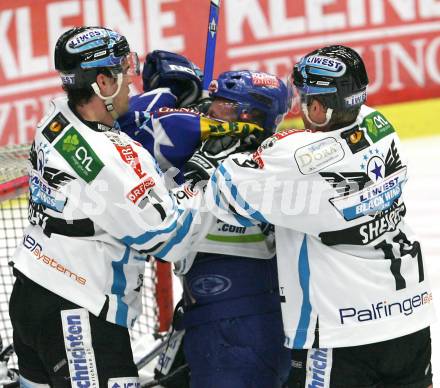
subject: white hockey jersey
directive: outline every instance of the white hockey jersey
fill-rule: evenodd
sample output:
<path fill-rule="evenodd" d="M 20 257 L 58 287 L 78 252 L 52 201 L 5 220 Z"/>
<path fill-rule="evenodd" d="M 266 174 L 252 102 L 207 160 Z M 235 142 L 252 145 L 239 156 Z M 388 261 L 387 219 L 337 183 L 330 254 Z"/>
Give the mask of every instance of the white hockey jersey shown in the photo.
<path fill-rule="evenodd" d="M 391 124 L 382 114 L 363 105 L 355 125 L 328 132 L 285 130 L 267 139 L 252 156 L 232 156 L 219 166 L 208 185 L 206 193 L 207 204 L 216 216 L 226 222 L 239 225 L 251 219 L 274 224 L 283 317 L 287 346 L 293 348 L 328 348 L 352 346 L 373 343 L 403 336 L 429 326 L 435 317 L 431 290 L 423 259 L 420 243 L 405 221 L 406 208 L 402 193 L 407 176 L 407 166 L 400 149 L 399 140 Z"/>
<path fill-rule="evenodd" d="M 125 134 L 101 124 L 81 121 L 69 107 L 65 97 L 52 102 L 52 110 L 38 125 L 31 153 L 29 218 L 31 225 L 26 228 L 23 240 L 12 257 L 15 268 L 34 281 L 53 292 L 87 309 L 96 316 L 105 313 L 106 320 L 130 328 L 141 309 L 141 287 L 147 253 L 171 262 L 181 259 L 189 250 L 188 244 L 197 241 L 198 232 L 203 238 L 209 227 L 209 217 L 204 231 L 198 211 L 203 196 L 197 193 L 184 201 L 180 201 L 166 188 L 164 178 L 153 157 L 139 144 Z"/>

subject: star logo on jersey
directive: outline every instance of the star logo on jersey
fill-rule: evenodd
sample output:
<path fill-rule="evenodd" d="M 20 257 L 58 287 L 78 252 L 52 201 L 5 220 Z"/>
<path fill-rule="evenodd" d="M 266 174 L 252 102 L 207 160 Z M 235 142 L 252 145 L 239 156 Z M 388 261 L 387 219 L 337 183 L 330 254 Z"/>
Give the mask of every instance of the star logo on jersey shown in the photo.
<path fill-rule="evenodd" d="M 402 166 L 394 139 L 391 145 L 384 162 L 383 157 L 378 148 L 374 149 L 371 146 L 362 157 L 361 172 L 323 172 L 319 174 L 335 189 L 339 196 L 330 199 L 330 202 L 347 221 L 353 220 L 366 215 L 374 216 L 376 214 L 387 210 L 400 198 L 402 190 L 402 185 L 406 180 L 406 166 Z"/>

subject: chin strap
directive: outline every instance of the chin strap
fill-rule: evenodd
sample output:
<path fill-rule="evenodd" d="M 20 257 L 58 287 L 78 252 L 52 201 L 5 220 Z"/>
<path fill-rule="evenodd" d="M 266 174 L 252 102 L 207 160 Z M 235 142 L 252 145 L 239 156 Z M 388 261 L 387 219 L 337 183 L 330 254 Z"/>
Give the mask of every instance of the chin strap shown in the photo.
<path fill-rule="evenodd" d="M 117 77 L 117 90 L 110 96 L 106 97 L 102 95 L 100 90 L 99 87 L 95 81 L 92 85 L 91 85 L 95 93 L 99 98 L 103 100 L 107 110 L 110 113 L 114 120 L 116 120 L 119 116 L 117 112 L 115 111 L 113 103 L 113 99 L 119 94 L 122 84 L 123 78 L 123 74 L 118 72 Z"/>
<path fill-rule="evenodd" d="M 326 119 L 324 123 L 319 124 L 315 122 L 309 117 L 307 103 L 301 103 L 301 105 L 302 111 L 308 121 L 317 127 L 323 127 L 327 125 L 330 121 L 332 116 L 333 110 L 334 109 L 328 108 L 327 107 L 326 115 Z"/>

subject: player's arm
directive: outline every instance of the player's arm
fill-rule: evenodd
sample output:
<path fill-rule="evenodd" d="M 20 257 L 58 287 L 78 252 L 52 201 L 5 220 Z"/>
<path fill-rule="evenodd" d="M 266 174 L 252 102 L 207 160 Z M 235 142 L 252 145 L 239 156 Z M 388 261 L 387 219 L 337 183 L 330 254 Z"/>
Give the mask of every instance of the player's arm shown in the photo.
<path fill-rule="evenodd" d="M 258 150 L 251 154 L 235 154 L 228 157 L 215 171 L 208 183 L 205 195 L 208 209 L 218 218 L 226 222 L 246 226 L 251 222 L 269 223 L 282 226 L 291 226 L 293 214 L 290 207 L 295 205 L 299 194 L 297 183 L 303 179 L 295 166 L 294 155 L 294 145 L 288 141 L 275 141 L 277 134 L 266 140 Z"/>
<path fill-rule="evenodd" d="M 168 261 L 177 261 L 188 252 L 190 247 L 198 238 L 202 238 L 210 217 L 200 218 L 200 209 L 203 199 L 200 191 L 186 201 L 177 202 L 176 197 L 166 189 L 164 179 L 153 158 L 142 148 L 131 142 L 121 142 L 117 144 L 101 144 L 101 149 L 105 149 L 106 153 L 99 157 L 101 162 L 95 161 L 101 169 L 95 179 L 87 184 L 79 204 L 81 208 L 94 223 L 113 237 L 127 246 L 150 254 Z M 92 204 L 96 204 L 95 209 Z"/>

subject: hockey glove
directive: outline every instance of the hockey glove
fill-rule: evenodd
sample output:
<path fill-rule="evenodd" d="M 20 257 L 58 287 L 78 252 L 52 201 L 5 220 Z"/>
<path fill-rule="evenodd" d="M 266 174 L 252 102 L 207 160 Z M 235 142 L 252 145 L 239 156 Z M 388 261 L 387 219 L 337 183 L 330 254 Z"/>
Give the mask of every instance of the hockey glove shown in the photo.
<path fill-rule="evenodd" d="M 184 173 L 185 181 L 189 183 L 193 186 L 202 182 L 208 181 L 210 177 L 221 162 L 230 155 L 239 152 L 251 152 L 259 146 L 254 135 L 251 134 L 244 139 L 235 138 L 230 136 L 225 136 L 217 138 L 211 138 L 205 141 L 199 150 L 197 150 L 184 166 Z"/>
<path fill-rule="evenodd" d="M 148 54 L 146 58 L 142 73 L 143 83 L 143 88 L 145 92 L 162 87 L 170 88 L 171 92 L 176 96 L 178 108 L 195 102 L 200 97 L 202 90 L 202 82 L 203 74 L 197 66 L 182 55 L 162 50 L 155 50 Z"/>

